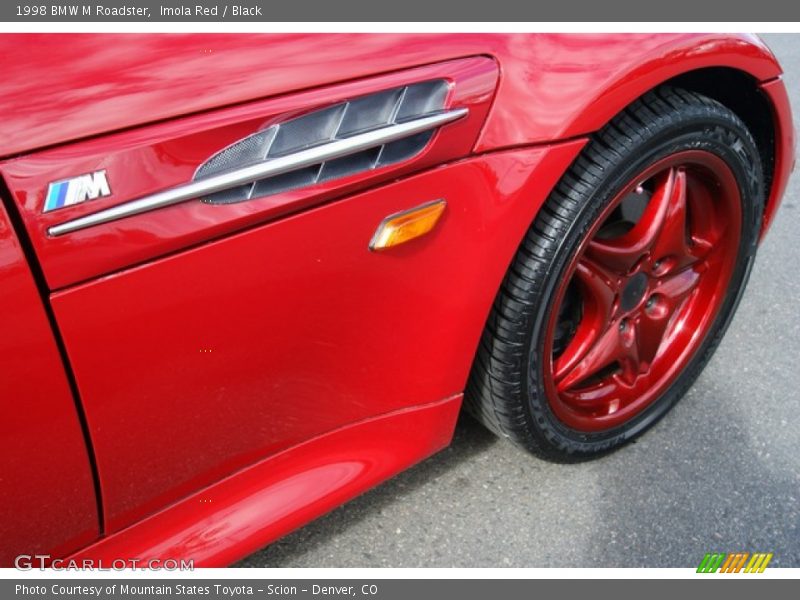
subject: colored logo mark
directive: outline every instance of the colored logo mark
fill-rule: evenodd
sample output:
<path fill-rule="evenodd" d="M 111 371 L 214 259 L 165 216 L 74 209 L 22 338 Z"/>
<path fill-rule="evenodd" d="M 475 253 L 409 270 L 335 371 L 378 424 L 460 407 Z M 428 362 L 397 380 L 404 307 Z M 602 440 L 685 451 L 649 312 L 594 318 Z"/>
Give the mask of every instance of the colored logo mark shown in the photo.
<path fill-rule="evenodd" d="M 111 195 L 111 191 L 107 179 L 105 169 L 65 180 L 53 182 L 49 184 L 44 207 L 44 213 L 60 208 Z"/>
<path fill-rule="evenodd" d="M 737 573 L 741 572 L 748 573 L 763 573 L 767 567 L 773 556 L 773 553 L 744 553 L 706 553 L 696 572 L 699 573 Z"/>

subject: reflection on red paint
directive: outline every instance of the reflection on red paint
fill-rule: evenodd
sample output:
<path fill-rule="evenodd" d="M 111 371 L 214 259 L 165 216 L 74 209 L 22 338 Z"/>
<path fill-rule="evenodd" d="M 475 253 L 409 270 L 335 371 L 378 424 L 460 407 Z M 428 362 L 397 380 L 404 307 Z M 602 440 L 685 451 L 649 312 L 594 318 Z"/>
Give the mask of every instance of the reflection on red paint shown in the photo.
<path fill-rule="evenodd" d="M 120 557 L 145 561 L 156 558 L 179 557 L 195 560 L 195 567 L 225 566 L 315 518 L 447 445 L 452 435 L 461 402 L 460 395 L 439 402 L 398 411 L 363 421 L 313 439 L 263 461 L 218 482 L 206 489 L 85 549 L 70 558 L 90 558 L 107 562 Z M 207 503 L 198 502 L 199 498 L 212 501 Z"/>

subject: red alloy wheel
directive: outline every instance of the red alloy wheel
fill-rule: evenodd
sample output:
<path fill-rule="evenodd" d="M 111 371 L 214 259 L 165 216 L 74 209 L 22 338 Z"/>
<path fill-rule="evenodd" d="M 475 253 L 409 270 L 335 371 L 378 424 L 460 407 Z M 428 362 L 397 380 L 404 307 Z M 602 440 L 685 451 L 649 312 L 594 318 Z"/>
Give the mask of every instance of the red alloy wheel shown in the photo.
<path fill-rule="evenodd" d="M 563 424 L 578 431 L 595 432 L 617 427 L 633 418 L 654 402 L 684 370 L 711 328 L 723 302 L 737 259 L 742 227 L 741 195 L 733 172 L 723 160 L 710 152 L 694 150 L 679 152 L 657 162 L 636 176 L 614 199 L 589 230 L 559 284 L 545 334 L 544 382 L 550 408 Z M 625 223 L 618 215 L 639 197 L 639 219 Z"/>

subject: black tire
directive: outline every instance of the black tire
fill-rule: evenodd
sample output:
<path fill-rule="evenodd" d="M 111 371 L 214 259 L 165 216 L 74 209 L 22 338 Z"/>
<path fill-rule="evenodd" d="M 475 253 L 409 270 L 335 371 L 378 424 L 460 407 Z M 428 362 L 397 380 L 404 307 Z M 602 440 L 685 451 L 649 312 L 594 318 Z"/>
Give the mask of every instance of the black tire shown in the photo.
<path fill-rule="evenodd" d="M 694 92 L 664 86 L 638 99 L 593 137 L 550 195 L 521 244 L 498 293 L 486 325 L 468 383 L 465 402 L 467 409 L 492 431 L 545 458 L 561 462 L 573 462 L 601 455 L 636 437 L 659 420 L 686 392 L 712 356 L 733 316 L 750 273 L 756 250 L 764 203 L 763 175 L 757 148 L 750 132 L 739 118 L 722 104 Z M 728 289 L 709 332 L 679 376 L 669 388 L 639 414 L 613 429 L 591 432 L 574 430 L 557 419 L 550 407 L 542 380 L 542 359 L 545 324 L 552 309 L 554 291 L 584 237 L 622 187 L 645 168 L 664 157 L 685 150 L 705 150 L 723 159 L 735 176 L 741 198 L 742 226 L 738 255 Z"/>

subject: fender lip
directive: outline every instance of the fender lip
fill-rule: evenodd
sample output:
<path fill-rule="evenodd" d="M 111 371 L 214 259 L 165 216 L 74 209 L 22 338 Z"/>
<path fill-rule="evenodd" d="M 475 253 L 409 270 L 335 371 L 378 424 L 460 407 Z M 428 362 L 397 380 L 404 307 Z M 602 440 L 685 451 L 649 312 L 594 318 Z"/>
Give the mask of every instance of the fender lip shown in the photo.
<path fill-rule="evenodd" d="M 617 114 L 637 98 L 675 77 L 689 72 L 712 67 L 724 67 L 744 72 L 760 83 L 781 76 L 782 70 L 777 60 L 763 41 L 753 34 L 657 34 L 605 35 L 591 37 L 550 35 L 537 37 L 513 57 L 503 54 L 497 56 L 501 66 L 501 76 L 496 98 L 474 151 L 479 153 L 504 148 L 546 143 L 577 138 L 598 131 Z"/>
<path fill-rule="evenodd" d="M 782 77 L 779 76 L 760 84 L 760 88 L 767 97 L 773 113 L 773 121 L 775 132 L 775 157 L 773 175 L 771 186 L 766 202 L 759 240 L 763 241 L 772 224 L 784 196 L 789 178 L 795 167 L 796 155 L 796 133 L 788 93 Z"/>

